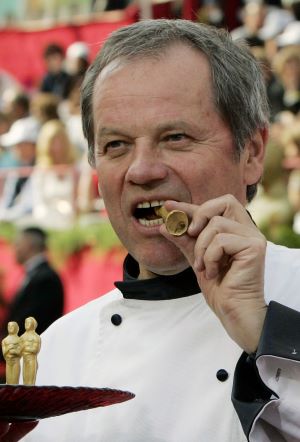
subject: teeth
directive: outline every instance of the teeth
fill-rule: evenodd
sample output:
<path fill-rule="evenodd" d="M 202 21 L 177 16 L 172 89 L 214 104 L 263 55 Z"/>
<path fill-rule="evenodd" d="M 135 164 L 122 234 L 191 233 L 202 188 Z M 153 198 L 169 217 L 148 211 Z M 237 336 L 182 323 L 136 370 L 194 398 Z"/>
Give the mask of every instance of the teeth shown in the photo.
<path fill-rule="evenodd" d="M 138 208 L 147 208 L 151 207 L 150 204 L 150 202 L 142 202 L 144 203 L 139 203 L 137 207 Z"/>
<path fill-rule="evenodd" d="M 139 218 L 138 220 L 141 225 L 149 227 L 163 224 L 163 219 L 161 218 L 153 220 L 147 220 L 143 218 Z"/>
<path fill-rule="evenodd" d="M 138 218 L 138 222 L 142 225 L 148 227 L 157 226 L 163 224 L 163 220 L 164 219 L 160 218 L 149 220 L 145 218 Z M 164 200 L 158 201 L 159 200 L 155 200 L 151 201 L 145 201 L 138 204 L 137 207 L 139 209 L 154 207 L 159 207 L 163 205 L 164 204 Z"/>
<path fill-rule="evenodd" d="M 164 201 L 160 201 L 156 200 L 154 201 L 146 201 L 138 204 L 137 207 L 138 208 L 144 208 L 155 207 L 160 206 L 164 204 Z"/>

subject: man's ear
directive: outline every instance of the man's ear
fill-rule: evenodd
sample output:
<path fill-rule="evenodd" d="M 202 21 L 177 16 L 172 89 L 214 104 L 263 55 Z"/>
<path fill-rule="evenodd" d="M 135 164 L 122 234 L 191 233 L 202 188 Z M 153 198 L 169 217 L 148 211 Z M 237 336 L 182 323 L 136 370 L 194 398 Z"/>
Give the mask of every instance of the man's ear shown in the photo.
<path fill-rule="evenodd" d="M 245 146 L 244 169 L 244 174 L 245 184 L 249 185 L 258 183 L 261 178 L 263 173 L 265 152 L 268 139 L 269 132 L 267 127 L 262 129 L 257 130 L 253 136 L 247 142 Z"/>

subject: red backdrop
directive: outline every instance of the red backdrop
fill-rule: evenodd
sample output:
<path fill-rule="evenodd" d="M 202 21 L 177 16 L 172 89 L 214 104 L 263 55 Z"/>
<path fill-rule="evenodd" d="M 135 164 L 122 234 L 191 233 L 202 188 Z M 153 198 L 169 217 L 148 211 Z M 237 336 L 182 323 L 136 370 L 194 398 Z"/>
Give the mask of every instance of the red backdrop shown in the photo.
<path fill-rule="evenodd" d="M 120 27 L 134 22 L 136 18 L 128 14 L 124 15 L 124 19 L 114 22 L 96 22 L 80 25 L 59 26 L 50 29 L 35 31 L 27 31 L 14 29 L 4 30 L 0 30 L 0 69 L 5 70 L 14 75 L 26 88 L 35 87 L 38 83 L 45 70 L 43 58 L 43 52 L 46 45 L 53 42 L 61 44 L 65 48 L 75 41 L 84 41 L 90 45 L 91 55 L 92 60 L 95 55 L 109 34 Z"/>

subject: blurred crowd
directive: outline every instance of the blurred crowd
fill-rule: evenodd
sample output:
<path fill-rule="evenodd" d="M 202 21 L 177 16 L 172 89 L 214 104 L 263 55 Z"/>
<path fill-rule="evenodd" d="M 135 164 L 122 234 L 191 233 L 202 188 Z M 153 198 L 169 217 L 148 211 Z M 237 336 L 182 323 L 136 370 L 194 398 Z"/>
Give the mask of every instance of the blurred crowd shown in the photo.
<path fill-rule="evenodd" d="M 89 47 L 83 42 L 72 43 L 66 50 L 56 43 L 50 44 L 44 49 L 45 74 L 36 90 L 28 92 L 7 73 L 0 73 L 0 221 L 8 221 L 23 225 L 34 224 L 44 228 L 67 228 L 79 219 L 96 218 L 103 209 L 101 198 L 98 194 L 96 178 L 87 161 L 87 145 L 82 133 L 80 111 L 80 87 L 86 70 L 90 62 Z M 267 148 L 265 172 L 256 197 L 249 206 L 249 210 L 260 229 L 272 224 L 290 224 L 296 233 L 300 233 L 300 0 L 286 0 L 267 2 L 249 0 L 242 4 L 239 13 L 240 25 L 231 31 L 233 39 L 249 45 L 254 57 L 260 61 L 265 74 L 266 87 L 270 105 L 270 138 Z M 222 11 L 221 2 L 211 0 L 203 2 L 198 14 L 199 20 L 222 26 Z"/>
<path fill-rule="evenodd" d="M 231 32 L 233 40 L 245 40 L 250 47 L 253 54 L 260 62 L 265 74 L 266 87 L 270 106 L 270 136 L 267 150 L 264 175 L 256 197 L 249 206 L 249 210 L 258 226 L 263 229 L 282 224 L 291 225 L 296 233 L 300 234 L 300 1 L 288 0 L 283 0 L 278 6 L 255 1 L 247 1 L 241 11 L 242 24 Z"/>
<path fill-rule="evenodd" d="M 44 49 L 45 73 L 36 91 L 29 93 L 13 80 L 1 91 L 0 132 L 0 221 L 12 222 L 22 226 L 35 224 L 43 228 L 62 229 L 72 226 L 80 215 L 93 214 L 98 215 L 100 199 L 97 192 L 97 184 L 92 170 L 87 162 L 87 146 L 82 132 L 80 112 L 80 87 L 86 70 L 89 64 L 89 47 L 83 42 L 74 42 L 65 51 L 59 44 L 51 43 Z"/>

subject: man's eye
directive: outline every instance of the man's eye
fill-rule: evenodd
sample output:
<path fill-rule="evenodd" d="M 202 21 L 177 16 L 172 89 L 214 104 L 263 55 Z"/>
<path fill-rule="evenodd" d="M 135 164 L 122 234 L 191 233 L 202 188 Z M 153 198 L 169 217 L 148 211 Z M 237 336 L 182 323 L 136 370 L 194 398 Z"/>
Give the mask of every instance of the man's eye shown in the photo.
<path fill-rule="evenodd" d="M 108 142 L 105 146 L 105 150 L 107 150 L 111 148 L 113 149 L 118 148 L 124 147 L 125 146 L 125 142 L 121 140 L 115 140 Z"/>
<path fill-rule="evenodd" d="M 172 141 L 176 142 L 181 141 L 187 138 L 186 134 L 184 133 L 173 133 L 175 134 L 170 134 L 166 136 L 166 140 L 168 141 Z"/>

